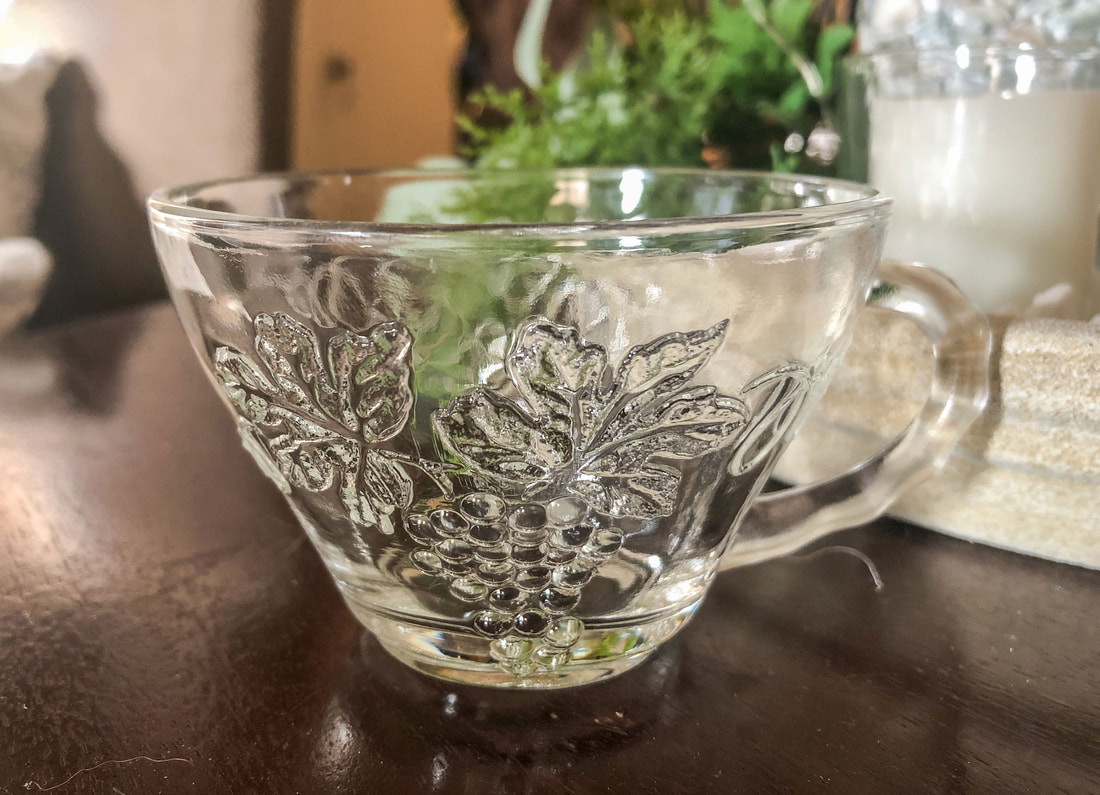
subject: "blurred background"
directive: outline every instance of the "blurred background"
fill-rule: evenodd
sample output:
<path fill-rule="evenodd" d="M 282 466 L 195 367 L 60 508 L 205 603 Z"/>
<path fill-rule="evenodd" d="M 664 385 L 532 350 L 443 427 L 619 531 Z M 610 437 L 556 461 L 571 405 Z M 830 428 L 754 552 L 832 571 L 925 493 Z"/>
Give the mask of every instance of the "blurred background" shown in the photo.
<path fill-rule="evenodd" d="M 143 199 L 156 187 L 261 171 L 472 163 L 492 168 L 607 165 L 726 167 L 833 175 L 870 181 L 898 199 L 887 255 L 934 263 L 952 275 L 985 312 L 1088 317 L 1095 295 L 1096 212 L 1100 183 L 1100 7 L 1098 0 L 298 0 L 191 0 L 179 4 L 142 0 L 0 0 L 0 334 L 25 318 L 35 327 L 143 302 L 165 294 L 144 218 Z"/>
<path fill-rule="evenodd" d="M 433 158 L 459 157 L 499 166 L 556 164 L 735 165 L 784 169 L 829 168 L 829 135 L 813 135 L 823 117 L 817 99 L 827 95 L 831 63 L 851 45 L 850 4 L 808 0 L 712 4 L 650 0 L 192 0 L 181 4 L 137 0 L 0 0 L 0 239 L 40 240 L 53 258 L 53 270 L 30 324 L 38 326 L 151 300 L 164 292 L 146 227 L 143 199 L 159 186 L 266 170 L 409 166 Z M 40 274 L 22 271 L 28 284 Z"/>

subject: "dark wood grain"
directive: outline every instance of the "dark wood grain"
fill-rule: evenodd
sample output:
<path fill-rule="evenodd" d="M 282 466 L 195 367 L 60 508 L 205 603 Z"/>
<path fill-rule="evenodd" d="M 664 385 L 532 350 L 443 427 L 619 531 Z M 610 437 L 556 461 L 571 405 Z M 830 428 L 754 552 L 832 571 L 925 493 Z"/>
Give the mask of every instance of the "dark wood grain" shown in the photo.
<path fill-rule="evenodd" d="M 617 680 L 571 691 L 523 695 L 457 687 L 422 677 L 393 662 L 357 627 L 278 495 L 239 449 L 231 422 L 193 359 L 169 307 L 68 326 L 0 349 L 0 793 L 36 791 L 113 793 L 398 793 L 1011 792 L 1100 792 L 1099 574 L 969 545 L 887 521 L 846 533 L 836 542 L 859 548 L 878 564 L 886 588 L 878 594 L 862 562 L 836 552 L 794 558 L 724 575 L 692 625 L 657 658 Z"/>

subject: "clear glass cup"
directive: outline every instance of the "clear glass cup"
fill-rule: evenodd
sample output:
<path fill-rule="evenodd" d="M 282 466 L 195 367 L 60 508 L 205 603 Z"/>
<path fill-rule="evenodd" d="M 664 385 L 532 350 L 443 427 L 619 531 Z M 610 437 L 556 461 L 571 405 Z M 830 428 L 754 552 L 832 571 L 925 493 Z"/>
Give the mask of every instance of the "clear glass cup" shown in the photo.
<path fill-rule="evenodd" d="M 834 530 L 872 519 L 907 485 L 933 470 L 984 406 L 990 337 L 984 320 L 944 278 L 924 268 L 879 263 L 890 203 L 865 186 L 823 179 L 730 172 L 622 169 L 526 173 L 456 172 L 333 173 L 258 177 L 161 190 L 148 202 L 158 253 L 186 334 L 234 413 L 244 445 L 284 493 L 354 613 L 391 653 L 419 670 L 451 680 L 515 688 L 579 685 L 624 671 L 642 660 L 689 621 L 718 571 L 789 552 Z M 868 304 L 897 310 L 921 325 L 931 337 L 938 362 L 928 404 L 904 435 L 862 466 L 823 484 L 760 495 L 772 467 L 841 362 L 858 312 Z"/>
<path fill-rule="evenodd" d="M 929 263 L 949 275 L 984 312 L 1017 316 L 1027 314 L 1087 318 L 1098 309 L 1096 260 L 1100 195 L 1100 49 L 1095 46 L 1036 48 L 1024 45 L 888 51 L 853 57 L 844 63 L 841 170 L 846 177 L 866 180 L 897 201 L 885 250 L 888 257 Z"/>

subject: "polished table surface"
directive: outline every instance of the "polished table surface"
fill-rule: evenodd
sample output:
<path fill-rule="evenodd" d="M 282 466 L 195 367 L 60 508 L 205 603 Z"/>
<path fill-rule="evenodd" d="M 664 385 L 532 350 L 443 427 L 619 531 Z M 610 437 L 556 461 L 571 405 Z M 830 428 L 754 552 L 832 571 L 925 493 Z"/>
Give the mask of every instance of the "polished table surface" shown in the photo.
<path fill-rule="evenodd" d="M 405 670 L 359 630 L 278 494 L 240 449 L 230 419 L 200 370 L 169 307 L 161 306 L 75 324 L 0 346 L 0 792 L 191 793 L 703 793 L 1100 792 L 1100 574 L 975 546 L 888 521 L 844 533 L 835 542 L 864 552 L 882 575 L 881 593 L 862 561 L 836 550 L 804 555 L 723 575 L 691 625 L 655 658 L 617 680 L 569 691 L 512 694 L 446 684 Z"/>

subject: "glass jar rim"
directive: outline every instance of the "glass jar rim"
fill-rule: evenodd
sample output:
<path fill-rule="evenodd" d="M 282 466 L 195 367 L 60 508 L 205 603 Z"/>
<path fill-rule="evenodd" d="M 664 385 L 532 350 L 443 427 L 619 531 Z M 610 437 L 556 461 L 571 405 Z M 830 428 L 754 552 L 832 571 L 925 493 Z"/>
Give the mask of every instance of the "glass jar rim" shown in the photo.
<path fill-rule="evenodd" d="M 955 60 L 964 52 L 973 62 L 980 58 L 999 60 L 1028 56 L 1040 62 L 1058 62 L 1100 60 L 1100 46 L 1095 43 L 1075 43 L 1035 46 L 1024 43 L 1016 45 L 1002 44 L 980 45 L 968 44 L 948 45 L 926 48 L 911 47 L 851 54 L 845 57 L 850 61 L 860 63 L 913 63 L 918 61 Z"/>
<path fill-rule="evenodd" d="M 495 235 L 533 234 L 542 237 L 567 237 L 579 234 L 623 235 L 668 234 L 705 231 L 722 228 L 764 228 L 841 222 L 888 212 L 893 201 L 869 185 L 830 177 L 761 171 L 694 168 L 647 168 L 629 166 L 621 167 L 514 169 L 449 168 L 445 169 L 343 169 L 273 172 L 190 183 L 156 190 L 146 199 L 149 212 L 190 225 L 221 229 L 271 227 L 304 233 L 343 234 L 399 234 L 405 236 L 473 233 Z M 327 179 L 340 179 L 346 184 L 357 177 L 417 181 L 501 178 L 512 181 L 525 175 L 560 180 L 609 180 L 632 171 L 655 178 L 674 177 L 753 182 L 757 184 L 778 183 L 796 190 L 800 183 L 846 198 L 807 207 L 694 216 L 690 215 L 603 221 L 539 222 L 433 223 L 316 219 L 247 214 L 189 205 L 200 193 L 220 187 L 281 180 L 289 185 Z"/>

